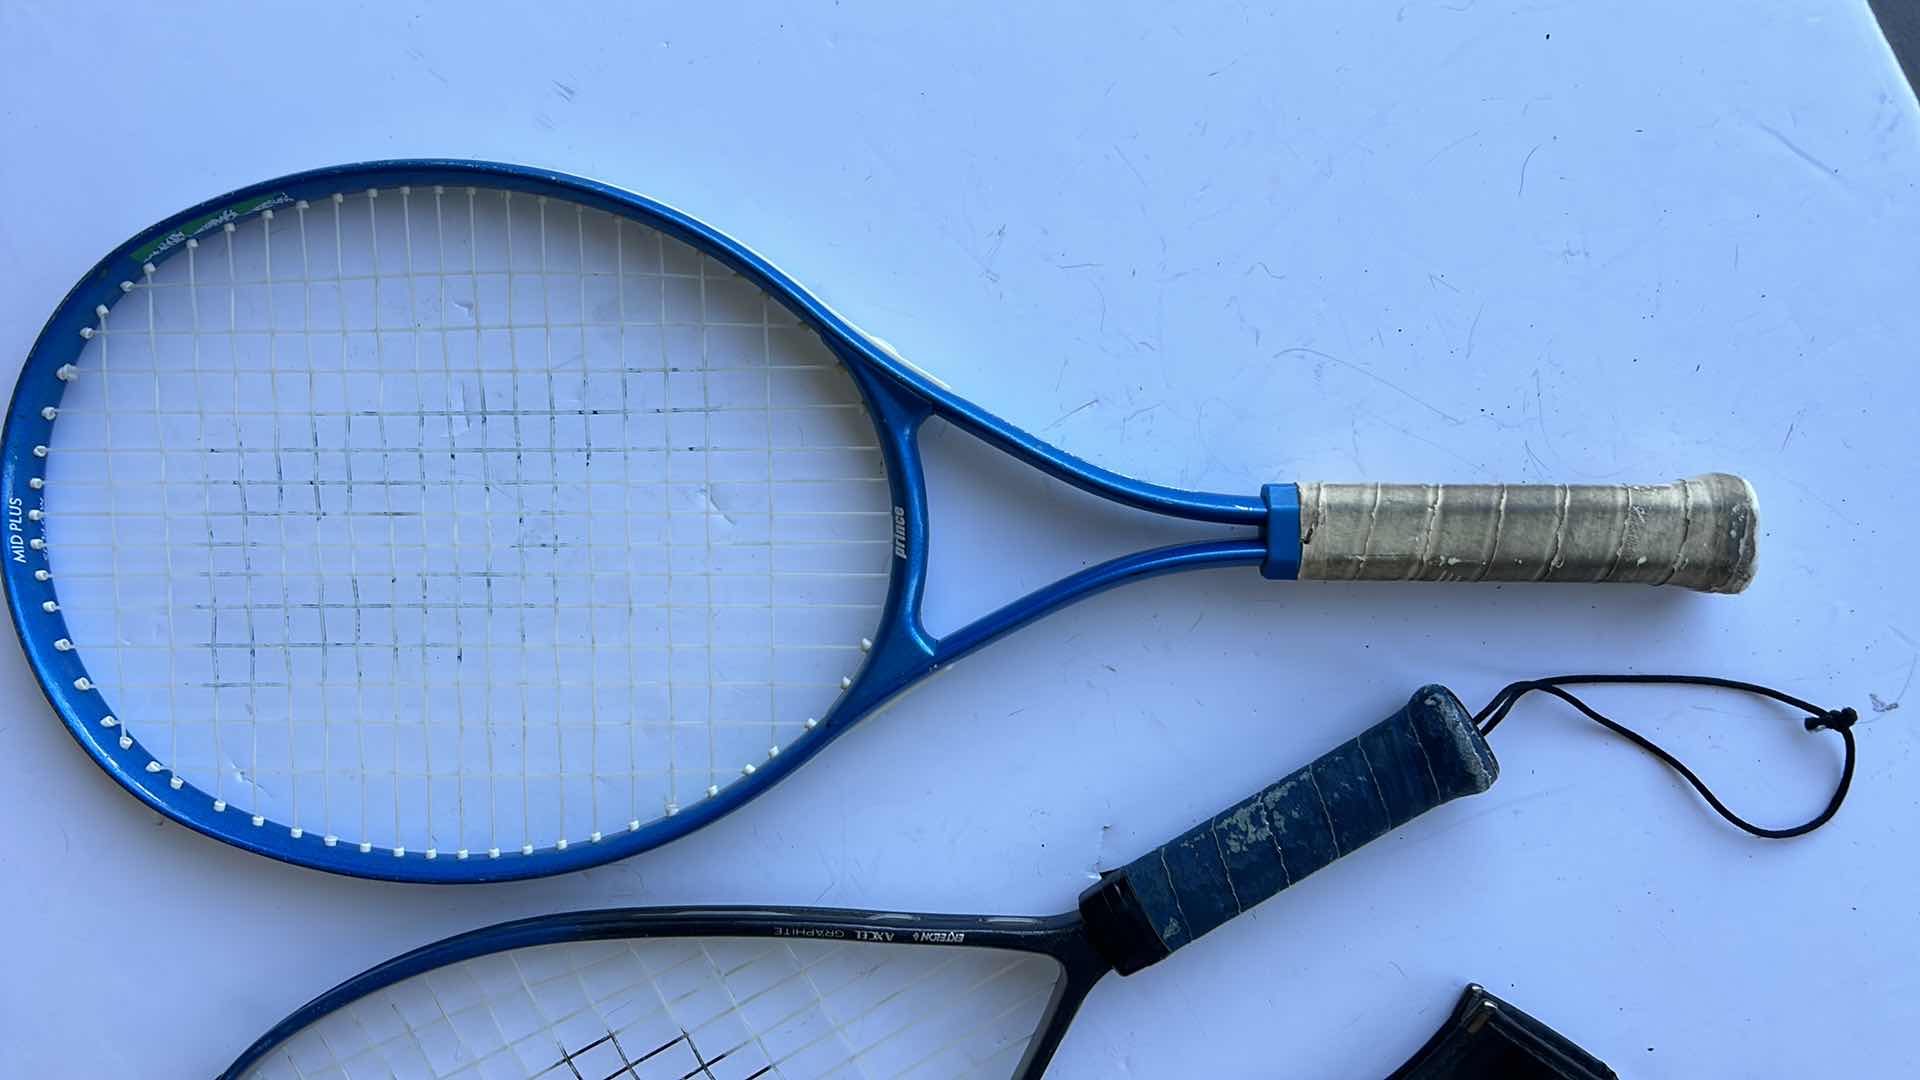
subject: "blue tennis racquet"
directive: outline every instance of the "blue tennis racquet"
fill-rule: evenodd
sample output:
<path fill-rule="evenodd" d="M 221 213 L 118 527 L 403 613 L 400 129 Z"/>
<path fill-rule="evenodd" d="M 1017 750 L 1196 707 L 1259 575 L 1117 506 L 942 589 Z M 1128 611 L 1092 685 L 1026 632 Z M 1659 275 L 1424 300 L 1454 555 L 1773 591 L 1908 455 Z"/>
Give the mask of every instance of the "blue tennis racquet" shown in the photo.
<path fill-rule="evenodd" d="M 1456 697 L 1430 685 L 1386 721 L 1158 849 L 1105 876 L 1082 895 L 1078 912 L 1049 918 L 894 914 L 812 909 L 623 910 L 541 917 L 460 935 L 383 963 L 316 998 L 259 1039 L 222 1076 L 228 1080 L 382 1077 L 398 1080 L 726 1078 L 730 1080 L 840 1080 L 912 1077 L 928 1080 L 1036 1080 L 1043 1072 L 1086 994 L 1107 972 L 1135 973 L 1380 835 L 1449 800 L 1486 790 L 1498 775 L 1495 759 Z"/>
<path fill-rule="evenodd" d="M 984 413 L 821 304 L 757 255 L 682 213 L 614 188 L 546 171 L 471 161 L 394 161 L 306 172 L 236 191 L 163 221 L 107 256 L 60 304 L 25 362 L 0 441 L 9 608 L 32 668 L 59 715 L 100 766 L 150 806 L 206 834 L 291 862 L 361 876 L 432 882 L 521 878 L 576 869 L 640 851 L 697 828 L 757 795 L 871 710 L 945 664 L 1063 605 L 1120 583 L 1177 570 L 1246 565 L 1269 578 L 1635 582 L 1737 592 L 1752 574 L 1756 517 L 1746 482 L 1720 474 L 1659 486 L 1272 484 L 1247 497 L 1176 490 L 1100 470 Z M 1210 524 L 1210 539 L 1120 557 L 1076 573 L 940 637 L 921 624 L 929 526 L 917 437 L 933 416 L 1075 486 L 1135 508 Z"/>

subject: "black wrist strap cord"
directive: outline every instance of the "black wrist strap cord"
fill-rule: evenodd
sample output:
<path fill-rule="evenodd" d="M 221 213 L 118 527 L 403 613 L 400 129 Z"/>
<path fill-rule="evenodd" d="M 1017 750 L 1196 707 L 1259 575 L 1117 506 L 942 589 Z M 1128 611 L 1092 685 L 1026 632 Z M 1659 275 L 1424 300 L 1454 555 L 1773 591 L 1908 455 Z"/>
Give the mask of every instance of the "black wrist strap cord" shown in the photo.
<path fill-rule="evenodd" d="M 1525 694 L 1534 691 L 1550 694 L 1568 703 L 1590 719 L 1655 756 L 1683 777 L 1721 817 L 1748 833 L 1761 838 L 1782 839 L 1797 837 L 1819 828 L 1834 817 L 1849 792 L 1856 766 L 1856 743 L 1852 728 L 1859 716 L 1853 708 L 1826 710 L 1782 691 L 1738 680 L 1696 675 L 1580 674 L 1521 681 L 1505 686 L 1473 719 L 1483 736 L 1492 733 Z M 1688 766 L 1651 740 L 1603 715 L 1562 687 L 1593 684 L 1690 685 L 1735 690 L 1775 700 L 1806 713 L 1804 724 L 1807 731 L 1833 730 L 1841 736 L 1844 746 L 1844 765 L 1831 799 L 1821 812 L 1803 824 L 1783 829 L 1759 827 L 1729 809 Z"/>

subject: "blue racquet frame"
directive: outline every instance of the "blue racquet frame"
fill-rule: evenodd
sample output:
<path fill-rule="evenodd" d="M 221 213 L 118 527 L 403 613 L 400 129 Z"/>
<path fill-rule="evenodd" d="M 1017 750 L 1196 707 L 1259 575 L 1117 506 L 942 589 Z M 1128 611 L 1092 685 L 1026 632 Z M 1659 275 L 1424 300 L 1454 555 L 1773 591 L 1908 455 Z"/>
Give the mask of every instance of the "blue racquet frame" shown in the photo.
<path fill-rule="evenodd" d="M 359 876 L 422 882 L 511 880 L 582 869 L 649 849 L 712 821 L 767 789 L 889 698 L 945 665 L 1061 607 L 1119 584 L 1181 570 L 1238 565 L 1257 566 L 1265 578 L 1296 579 L 1301 555 L 1298 488 L 1293 484 L 1268 484 L 1251 498 L 1180 490 L 1121 476 L 1058 449 L 967 402 L 812 296 L 766 260 L 712 228 L 671 207 L 610 186 L 548 170 L 479 161 L 423 159 L 385 161 L 312 170 L 239 189 L 173 216 L 135 236 L 99 262 L 63 300 L 28 353 L 0 437 L 0 491 L 6 502 L 8 548 L 3 575 L 10 612 L 30 667 L 51 704 L 78 742 L 109 775 L 150 807 L 206 835 L 288 862 Z M 88 679 L 84 656 L 52 645 L 68 636 L 48 564 L 39 509 L 54 415 L 66 384 L 61 369 L 77 362 L 102 306 L 110 308 L 146 264 L 162 261 L 194 237 L 300 199 L 318 201 L 341 190 L 435 185 L 476 186 L 558 197 L 649 225 L 719 260 L 775 297 L 822 337 L 858 384 L 876 424 L 894 508 L 896 540 L 888 600 L 864 663 L 839 701 L 815 726 L 754 771 L 670 816 L 595 841 L 467 860 L 333 842 L 215 804 L 213 796 L 175 777 L 136 738 L 125 747 L 110 705 Z M 925 482 L 917 445 L 921 426 L 936 416 L 1056 478 L 1129 507 L 1196 521 L 1248 526 L 1258 535 L 1161 547 L 1105 561 L 1028 594 L 942 637 L 927 632 L 920 615 L 929 553 Z"/>

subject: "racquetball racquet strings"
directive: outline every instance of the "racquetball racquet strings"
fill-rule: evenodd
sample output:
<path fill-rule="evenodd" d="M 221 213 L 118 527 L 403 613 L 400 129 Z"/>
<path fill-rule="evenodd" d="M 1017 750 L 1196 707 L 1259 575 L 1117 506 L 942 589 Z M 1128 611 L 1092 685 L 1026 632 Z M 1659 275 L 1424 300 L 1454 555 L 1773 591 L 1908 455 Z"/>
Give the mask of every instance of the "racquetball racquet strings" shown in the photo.
<path fill-rule="evenodd" d="M 1060 961 L 1046 955 L 993 948 L 849 940 L 852 934 L 911 937 L 918 920 L 884 929 L 857 928 L 795 912 L 790 937 L 744 936 L 766 929 L 746 924 L 717 934 L 558 941 L 492 953 L 442 966 L 353 1001 L 293 1035 L 241 1075 L 256 1080 L 340 1080 L 362 1076 L 406 1078 L 539 1078 L 543 1080 L 686 1080 L 714 1078 L 1014 1077 L 1063 978 Z M 635 919 L 628 932 L 647 934 L 645 919 Z"/>
<path fill-rule="evenodd" d="M 1108 972 L 1137 972 L 1363 844 L 1443 803 L 1488 789 L 1498 772 L 1494 757 L 1455 697 L 1438 686 L 1423 688 L 1395 715 L 1087 889 L 1076 912 L 1047 918 L 868 913 L 809 908 L 610 911 L 543 917 L 460 935 L 385 963 L 319 996 L 258 1040 L 223 1075 L 234 1080 L 342 1080 L 362 1076 L 415 1080 L 588 1080 L 880 1080 L 1030 1080 L 1042 1074 L 1086 994 Z"/>

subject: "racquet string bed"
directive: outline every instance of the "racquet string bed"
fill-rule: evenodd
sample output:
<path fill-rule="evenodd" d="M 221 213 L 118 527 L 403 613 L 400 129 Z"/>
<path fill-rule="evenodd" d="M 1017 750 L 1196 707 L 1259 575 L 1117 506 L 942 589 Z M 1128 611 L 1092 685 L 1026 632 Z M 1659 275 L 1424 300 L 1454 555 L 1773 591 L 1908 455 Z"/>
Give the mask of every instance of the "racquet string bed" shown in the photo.
<path fill-rule="evenodd" d="M 221 810 L 362 848 L 477 859 L 596 840 L 680 812 L 762 764 L 828 712 L 877 622 L 888 588 L 890 501 L 874 430 L 854 383 L 816 335 L 754 284 L 657 230 L 567 201 L 481 188 L 386 188 L 287 205 L 216 231 L 133 277 L 99 318 L 68 383 L 49 444 L 45 505 L 49 563 L 71 639 L 118 725 L 150 749 L 174 786 L 193 784 Z"/>
<path fill-rule="evenodd" d="M 436 968 L 365 996 L 305 1027 L 248 1070 L 247 1080 L 336 1080 L 370 1074 L 404 1080 L 491 1080 L 508 1077 L 548 1080 L 842 1080 L 892 1078 L 1006 1080 L 1014 1074 L 1053 999 L 1062 968 L 1046 956 L 1004 950 L 794 938 L 712 937 L 574 942 L 515 949 Z"/>

